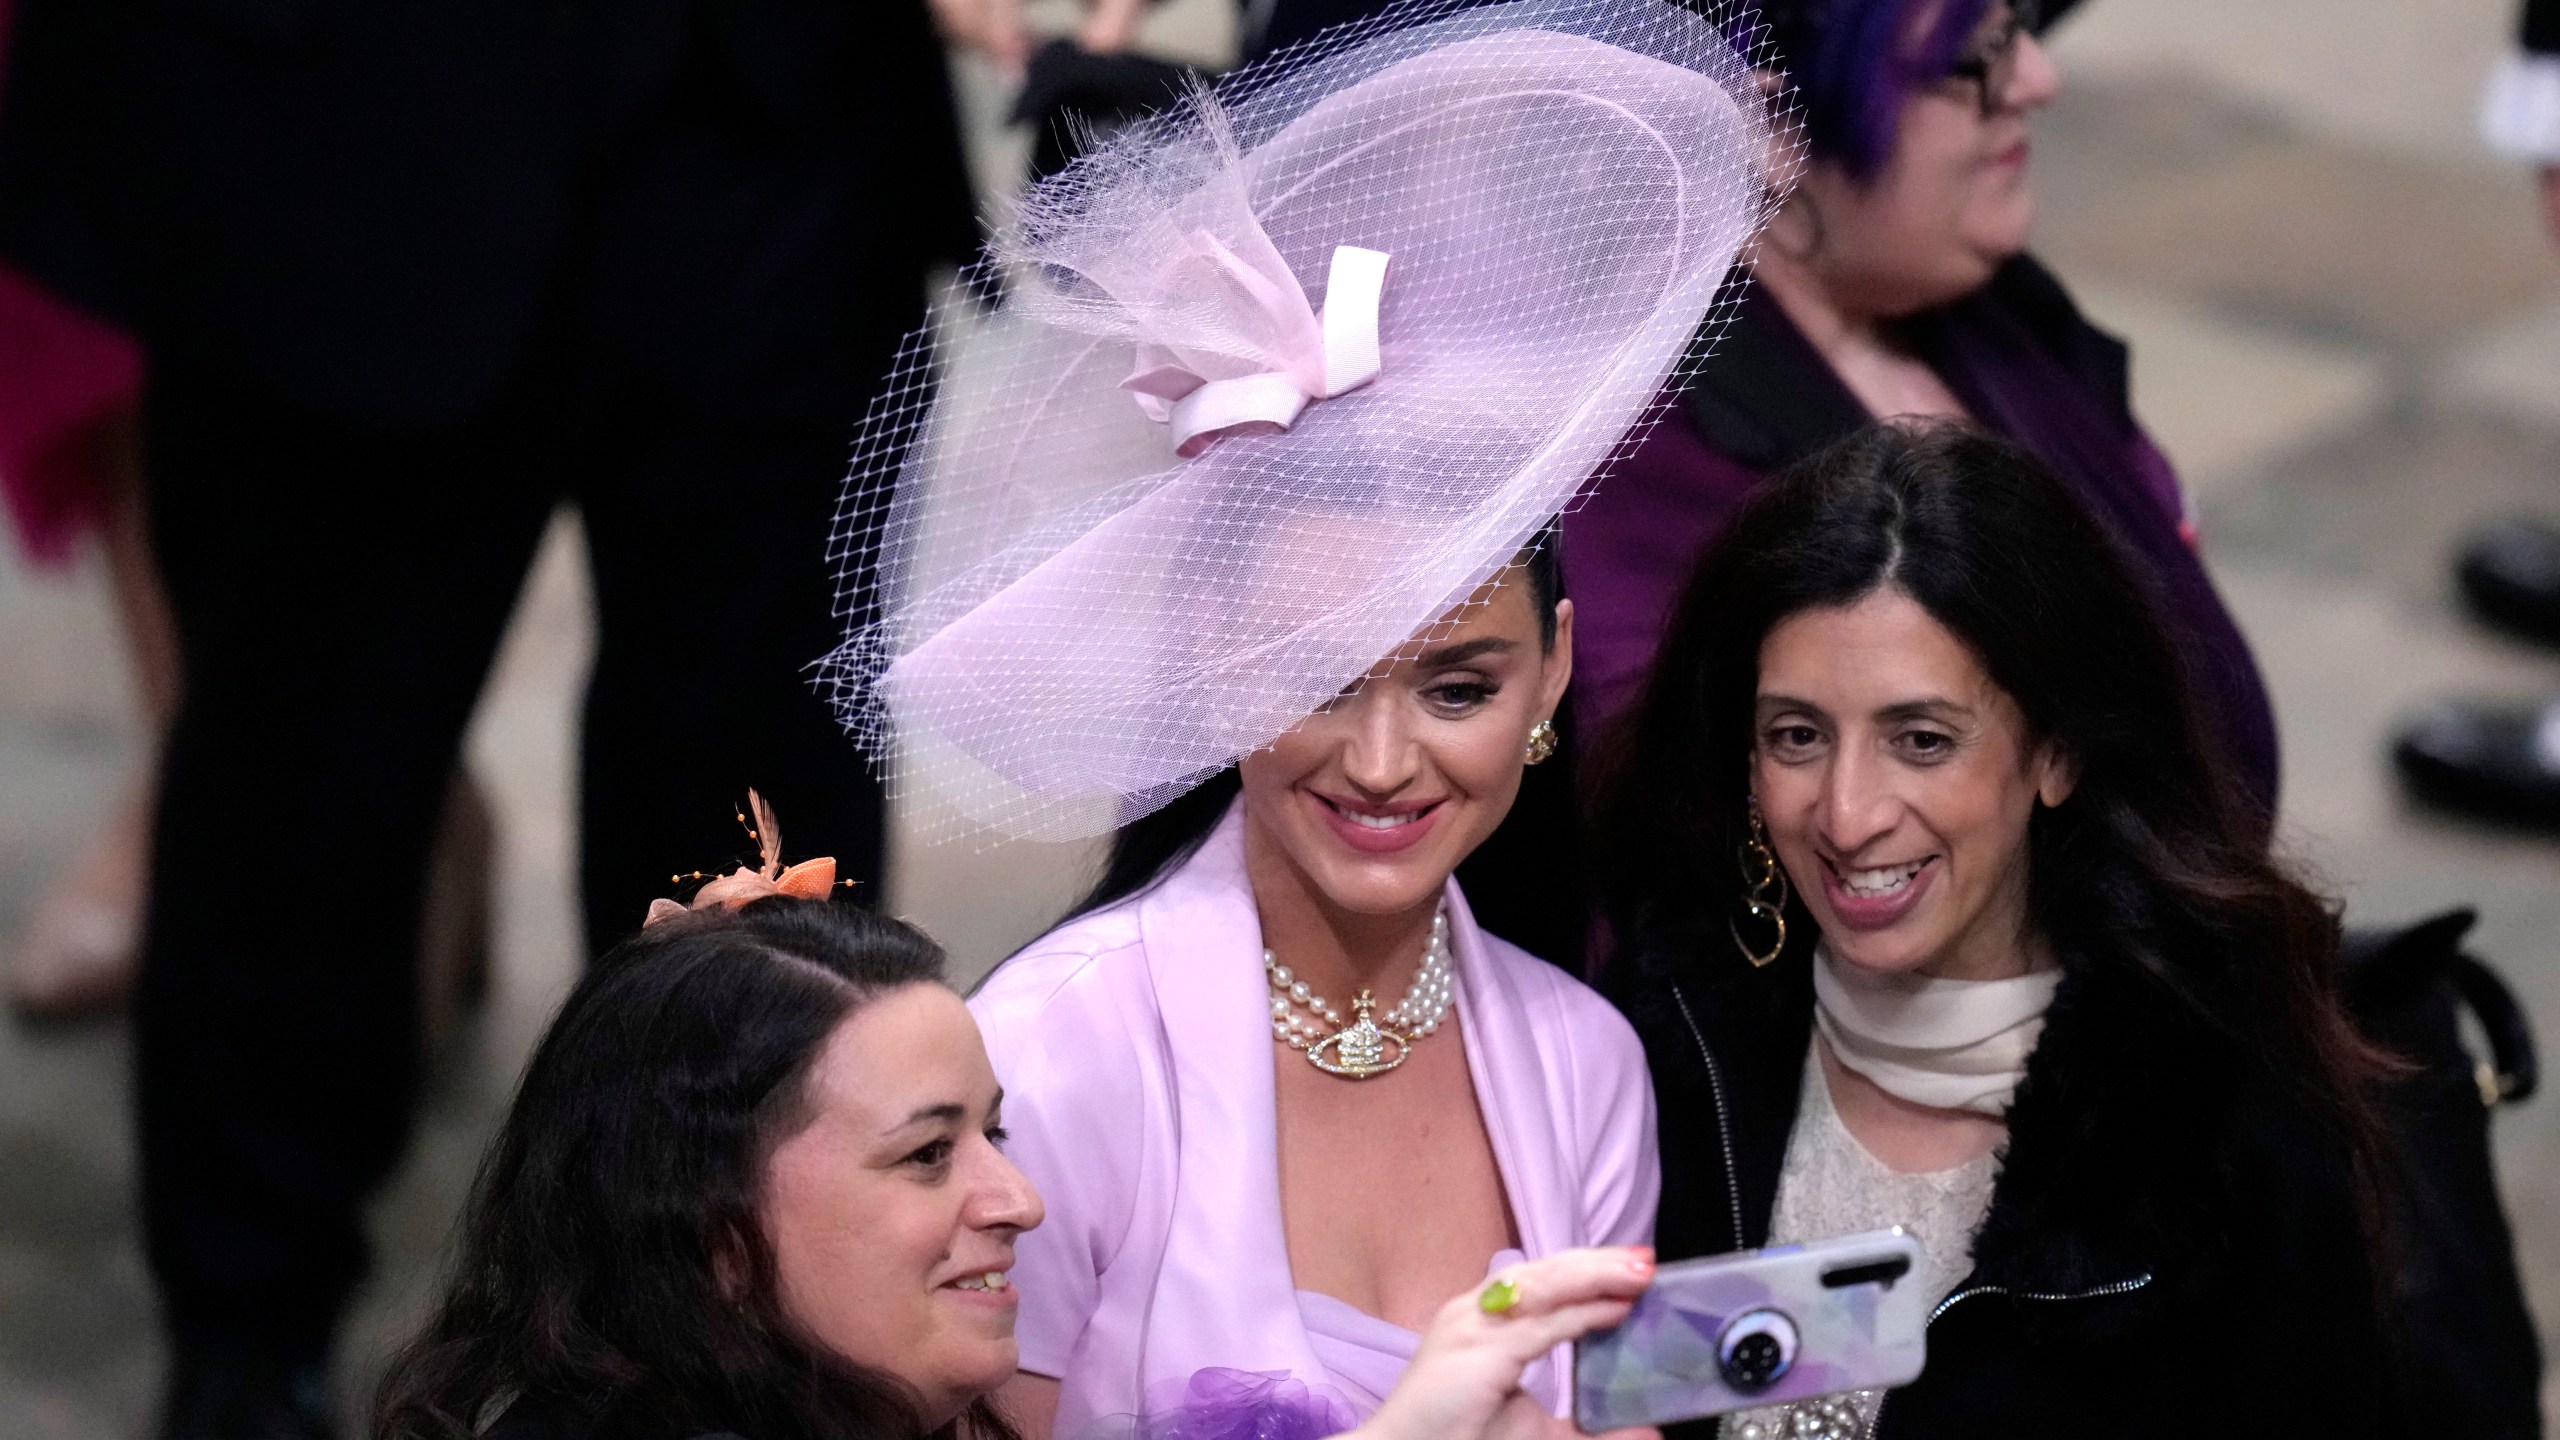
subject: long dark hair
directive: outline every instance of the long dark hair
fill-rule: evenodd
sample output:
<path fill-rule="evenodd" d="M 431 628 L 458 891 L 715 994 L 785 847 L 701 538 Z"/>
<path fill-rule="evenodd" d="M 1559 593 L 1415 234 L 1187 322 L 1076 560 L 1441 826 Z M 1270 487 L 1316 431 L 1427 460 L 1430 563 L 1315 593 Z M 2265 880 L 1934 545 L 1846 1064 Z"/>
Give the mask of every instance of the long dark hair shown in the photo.
<path fill-rule="evenodd" d="M 1241 776 L 1232 765 L 1167 804 L 1117 829 L 1101 876 L 1059 923 L 1064 923 L 1119 903 L 1148 889 L 1196 853 L 1241 791 Z M 1556 637 L 1557 609 L 1562 590 L 1555 529 L 1551 525 L 1512 561 L 1525 572 L 1529 597 L 1539 619 L 1541 644 L 1552 648 Z"/>
<path fill-rule="evenodd" d="M 691 915 L 649 927 L 602 957 L 569 997 L 534 1055 L 503 1128 L 484 1162 L 462 1225 L 457 1259 L 434 1318 L 397 1359 L 379 1392 L 375 1433 L 384 1440 L 459 1440 L 479 1434 L 509 1404 L 524 1403 L 600 1440 L 735 1431 L 758 1440 L 895 1440 L 927 1434 L 916 1396 L 895 1378 L 854 1365 L 810 1339 L 780 1308 L 773 1253 L 758 1220 L 765 1157 L 801 1118 L 806 1075 L 829 1035 L 852 1011 L 892 989 L 943 982 L 942 952 L 915 929 L 852 906 L 770 896 L 731 912 Z M 1012 1440 L 1011 1432 L 983 1400 L 941 1434 Z"/>
<path fill-rule="evenodd" d="M 1962 641 L 2023 713 L 2033 739 L 2056 744 L 2078 764 L 2077 785 L 2062 805 L 2036 812 L 2029 834 L 2031 919 L 2068 960 L 2136 972 L 2201 1034 L 2218 1035 L 2296 1092 L 2349 1149 L 2365 1189 L 2367 1222 L 2378 1222 L 2379 1141 L 2367 1094 L 2389 1063 L 2351 1029 L 2336 988 L 2336 911 L 2270 856 L 2265 822 L 2202 720 L 2188 671 L 2141 574 L 2070 491 L 2031 455 L 2004 440 L 1954 424 L 1875 424 L 1802 461 L 1761 491 L 1699 563 L 1679 604 L 1641 707 L 1608 745 L 1595 834 L 1607 912 L 1626 964 L 1695 951 L 1697 937 L 1721 934 L 1739 894 L 1734 857 L 1744 836 L 1759 657 L 1764 639 L 1782 619 L 1813 609 L 1848 605 L 1886 586 L 1906 594 Z M 1799 901 L 1790 916 L 1791 950 L 1807 949 L 1814 925 Z"/>

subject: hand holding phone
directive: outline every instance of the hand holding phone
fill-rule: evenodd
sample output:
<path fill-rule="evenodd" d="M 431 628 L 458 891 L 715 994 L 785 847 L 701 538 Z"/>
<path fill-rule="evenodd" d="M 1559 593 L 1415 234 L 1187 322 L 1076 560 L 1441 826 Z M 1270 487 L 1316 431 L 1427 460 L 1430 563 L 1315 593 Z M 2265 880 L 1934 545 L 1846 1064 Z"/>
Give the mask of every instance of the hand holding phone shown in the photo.
<path fill-rule="evenodd" d="M 1339 1440 L 1572 1440 L 1571 1426 L 1543 1409 L 1518 1387 L 1529 1362 L 1569 1341 L 1622 1319 L 1656 1273 L 1649 1247 L 1573 1249 L 1506 1267 L 1491 1282 L 1449 1300 L 1425 1330 L 1413 1358 L 1377 1413 Z"/>
<path fill-rule="evenodd" d="M 1667 1423 L 1846 1391 L 1905 1385 L 1922 1373 L 1929 1299 L 1918 1282 L 1923 1252 L 1909 1232 L 1897 1229 L 1663 1265 L 1625 1320 L 1576 1344 L 1575 1419 L 1585 1432 Z"/>

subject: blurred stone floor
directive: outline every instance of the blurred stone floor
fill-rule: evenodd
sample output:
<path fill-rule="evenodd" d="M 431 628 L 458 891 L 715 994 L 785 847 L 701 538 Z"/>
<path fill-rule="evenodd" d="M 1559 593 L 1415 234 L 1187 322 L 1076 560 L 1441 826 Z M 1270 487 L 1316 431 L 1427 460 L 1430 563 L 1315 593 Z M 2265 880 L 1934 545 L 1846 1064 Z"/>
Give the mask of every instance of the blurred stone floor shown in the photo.
<path fill-rule="evenodd" d="M 2537 231 L 2525 177 L 2479 153 L 2469 137 L 2475 91 L 2511 20 L 2508 0 L 2092 0 L 2057 40 L 2073 86 L 2042 127 L 2037 169 L 2048 201 L 2039 246 L 2095 315 L 2135 344 L 2137 402 L 2197 494 L 2210 559 L 2270 675 L 2285 734 L 2287 843 L 2368 919 L 2407 917 L 2459 902 L 2481 907 L 2480 949 L 2501 963 L 2560 1051 L 2560 843 L 2448 822 L 2402 803 L 2381 761 L 2392 720 L 2440 693 L 2529 696 L 2560 687 L 2560 658 L 2479 631 L 2454 606 L 2444 562 L 2456 535 L 2478 518 L 2521 508 L 2560 514 L 2560 259 Z M 408 1164 L 377 1212 L 382 1265 L 348 1336 L 350 1413 L 390 1338 L 414 1318 L 455 1204 L 522 1057 L 575 970 L 570 851 L 571 711 L 588 645 L 573 523 L 564 519 L 534 578 L 469 743 L 503 826 L 495 992 L 443 1065 Z M 67 1031 L 0 1026 L 0 1440 L 142 1435 L 159 1367 L 148 1286 L 135 1244 L 121 1026 Z M 98 574 L 34 577 L 0 559 L 0 935 L 15 931 L 58 863 L 115 804 L 137 755 L 130 697 Z M 1017 848 L 903 854 L 893 904 L 936 931 L 973 971 L 1037 928 L 1074 887 L 1080 853 Z M 2501 1119 L 2503 1178 L 2538 1314 L 2560 1328 L 2560 1095 Z M 1226 41 L 1218 0 L 1172 0 L 1150 25 L 1158 49 L 1207 58 Z M 999 178 L 1019 148 L 990 127 L 1001 89 L 964 65 L 982 167 Z"/>

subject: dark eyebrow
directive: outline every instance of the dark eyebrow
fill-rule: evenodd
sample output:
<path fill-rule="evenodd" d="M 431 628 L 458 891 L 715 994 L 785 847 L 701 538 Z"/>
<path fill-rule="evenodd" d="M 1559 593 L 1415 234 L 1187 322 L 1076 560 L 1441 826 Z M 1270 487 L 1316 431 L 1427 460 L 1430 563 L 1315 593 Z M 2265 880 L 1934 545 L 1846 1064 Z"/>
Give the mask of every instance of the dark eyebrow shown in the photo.
<path fill-rule="evenodd" d="M 1496 636 L 1479 638 L 1426 651 L 1417 662 L 1420 668 L 1429 669 L 1447 668 L 1464 664 L 1490 654 L 1506 653 L 1517 648 L 1517 641 Z"/>
<path fill-rule="evenodd" d="M 1974 713 L 1972 708 L 1950 699 L 1932 696 L 1894 703 L 1880 708 L 1876 713 L 1878 719 L 1890 723 L 1925 718 L 1971 718 Z M 1823 707 L 1798 697 L 1776 694 L 1766 694 L 1756 697 L 1755 708 L 1761 711 L 1780 710 L 1800 710 L 1816 716 L 1828 716 Z"/>
<path fill-rule="evenodd" d="M 1971 708 L 1953 700 L 1940 697 L 1927 697 L 1886 706 L 1878 711 L 1878 719 L 1894 722 L 1914 719 L 1970 717 L 1973 713 Z"/>

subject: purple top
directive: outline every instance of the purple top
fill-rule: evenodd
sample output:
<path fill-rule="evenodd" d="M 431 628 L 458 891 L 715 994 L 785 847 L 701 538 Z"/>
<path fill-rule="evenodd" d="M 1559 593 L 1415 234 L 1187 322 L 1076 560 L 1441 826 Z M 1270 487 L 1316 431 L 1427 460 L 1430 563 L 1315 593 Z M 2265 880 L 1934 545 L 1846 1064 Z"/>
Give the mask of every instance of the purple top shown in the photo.
<path fill-rule="evenodd" d="M 1296 1293 L 1298 1311 L 1317 1359 L 1329 1376 L 1331 1384 L 1364 1415 L 1377 1410 L 1419 1347 L 1418 1334 L 1321 1292 L 1301 1290 Z M 1528 1257 L 1519 1249 L 1504 1249 L 1489 1257 L 1487 1276 Z M 1528 1381 L 1543 1394 L 1552 1374 L 1542 1361 Z"/>
<path fill-rule="evenodd" d="M 1704 548 L 1730 526 L 1742 503 L 1766 476 L 1711 448 L 1684 411 L 1675 408 L 1583 504 L 1563 518 L 1561 554 L 1575 613 L 1571 698 L 1578 736 L 1596 737 L 1637 702 L 1682 587 Z"/>
<path fill-rule="evenodd" d="M 1114 1418 L 1140 1415 L 1208 1369 L 1287 1376 L 1370 1410 L 1410 1353 L 1407 1332 L 1293 1285 L 1280 1206 L 1273 1043 L 1258 916 L 1245 868 L 1240 802 L 1194 856 L 1148 892 L 1060 927 L 1002 965 L 971 1000 L 1006 1097 L 1011 1156 L 1044 1196 L 1048 1219 L 1017 1243 L 1021 1368 L 1064 1382 L 1053 1434 L 1075 1438 Z M 1640 1042 L 1619 1013 L 1573 977 L 1480 930 L 1453 881 L 1446 890 L 1459 1031 L 1494 1156 L 1525 1253 L 1650 1240 L 1659 1184 L 1650 1083 Z M 1553 1408 L 1569 1398 L 1553 1358 L 1532 1369 L 1529 1391 Z"/>
<path fill-rule="evenodd" d="M 2067 481 L 2148 569 L 2174 632 L 2184 636 L 2208 719 L 2230 740 L 2244 782 L 2272 815 L 2279 778 L 2274 713 L 2249 648 L 2202 563 L 2182 489 L 2169 462 L 2132 418 L 2126 399 L 2123 346 L 2087 324 L 2051 277 L 2022 256 L 1974 296 L 1908 324 L 1908 340 L 1982 424 L 2035 452 Z M 1634 703 L 1693 563 L 1764 478 L 1871 418 L 1764 292 L 1754 286 L 1722 344 L 1666 418 L 1584 505 L 1564 518 L 1561 557 L 1576 612 L 1573 696 L 1576 733 L 1586 744 Z"/>

